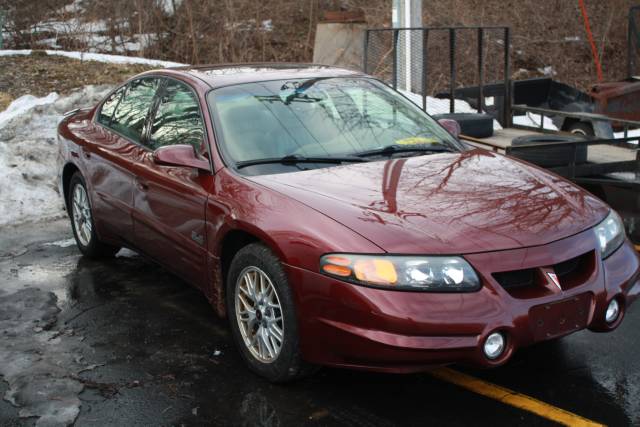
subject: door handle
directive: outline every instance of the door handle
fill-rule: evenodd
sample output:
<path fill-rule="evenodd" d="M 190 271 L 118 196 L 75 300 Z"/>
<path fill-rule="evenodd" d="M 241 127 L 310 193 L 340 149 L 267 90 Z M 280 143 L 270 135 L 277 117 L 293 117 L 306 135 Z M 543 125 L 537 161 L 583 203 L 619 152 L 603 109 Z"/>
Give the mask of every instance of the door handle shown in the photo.
<path fill-rule="evenodd" d="M 85 151 L 83 150 L 84 157 L 87 159 L 90 159 L 91 157 L 91 153 L 87 151 Z"/>

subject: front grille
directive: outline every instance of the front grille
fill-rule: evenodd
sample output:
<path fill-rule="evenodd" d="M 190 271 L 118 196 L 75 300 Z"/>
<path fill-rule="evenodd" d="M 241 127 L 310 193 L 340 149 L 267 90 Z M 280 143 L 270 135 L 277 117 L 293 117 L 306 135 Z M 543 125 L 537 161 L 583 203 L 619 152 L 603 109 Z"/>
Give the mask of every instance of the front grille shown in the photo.
<path fill-rule="evenodd" d="M 496 273 L 493 274 L 494 277 L 503 288 L 507 290 L 512 289 L 525 287 L 533 285 L 535 281 L 536 272 L 535 269 L 525 269 L 523 270 L 518 270 Z"/>
<path fill-rule="evenodd" d="M 540 296 L 550 292 L 546 287 L 548 280 L 541 269 L 552 269 L 557 276 L 563 290 L 571 289 L 584 283 L 591 275 L 595 268 L 595 251 L 590 251 L 586 253 L 551 266 L 540 266 L 532 268 L 493 273 L 493 278 L 508 292 L 515 297 L 524 298 Z"/>
<path fill-rule="evenodd" d="M 567 278 L 579 268 L 583 257 L 579 256 L 560 263 L 554 266 L 554 270 L 561 282 L 563 278 Z"/>

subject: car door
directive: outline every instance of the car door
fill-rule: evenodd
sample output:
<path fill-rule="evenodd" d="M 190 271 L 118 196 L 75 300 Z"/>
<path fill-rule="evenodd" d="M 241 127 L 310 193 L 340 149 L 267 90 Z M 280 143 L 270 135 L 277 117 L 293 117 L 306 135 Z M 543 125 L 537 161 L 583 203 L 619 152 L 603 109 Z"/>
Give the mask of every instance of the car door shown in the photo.
<path fill-rule="evenodd" d="M 190 86 L 177 80 L 166 79 L 159 92 L 149 125 L 148 136 L 146 142 L 149 152 L 137 165 L 136 188 L 134 199 L 134 237 L 139 248 L 188 281 L 200 287 L 206 283 L 206 253 L 205 208 L 209 188 L 212 183 L 212 175 L 192 168 L 159 165 L 154 162 L 152 152 L 157 148 L 178 144 L 190 144 L 200 156 L 209 157 L 204 125 L 198 98 Z"/>
<path fill-rule="evenodd" d="M 133 166 L 147 151 L 141 144 L 149 111 L 159 82 L 157 78 L 148 77 L 134 80 L 115 91 L 107 98 L 97 111 L 95 118 L 95 126 L 92 138 L 93 144 L 84 148 L 82 156 L 86 159 L 88 178 L 92 189 L 93 215 L 98 230 L 107 237 L 129 241 L 133 233 L 133 222 L 132 218 L 134 181 Z"/>

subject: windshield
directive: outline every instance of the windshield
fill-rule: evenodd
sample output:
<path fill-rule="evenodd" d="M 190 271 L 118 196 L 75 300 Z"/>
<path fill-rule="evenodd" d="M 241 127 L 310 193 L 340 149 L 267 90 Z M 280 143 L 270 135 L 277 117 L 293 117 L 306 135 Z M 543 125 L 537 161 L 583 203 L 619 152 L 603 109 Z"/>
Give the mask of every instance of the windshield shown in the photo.
<path fill-rule="evenodd" d="M 299 159 L 324 159 L 338 157 L 380 155 L 393 152 L 410 152 L 414 149 L 418 153 L 459 150 L 458 142 L 443 128 L 410 101 L 376 80 L 365 78 L 313 78 L 309 79 L 269 81 L 242 84 L 221 88 L 210 92 L 209 101 L 218 133 L 219 144 L 227 162 L 253 166 L 256 160 Z M 316 167 L 323 167 L 340 164 L 327 162 Z"/>

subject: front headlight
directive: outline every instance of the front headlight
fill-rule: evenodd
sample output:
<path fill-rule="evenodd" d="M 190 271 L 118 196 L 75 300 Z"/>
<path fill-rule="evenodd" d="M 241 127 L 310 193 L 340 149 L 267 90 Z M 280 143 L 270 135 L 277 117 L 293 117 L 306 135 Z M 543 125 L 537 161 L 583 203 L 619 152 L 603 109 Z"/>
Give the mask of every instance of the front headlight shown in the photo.
<path fill-rule="evenodd" d="M 612 253 L 623 243 L 625 236 L 624 226 L 622 220 L 614 211 L 610 211 L 609 215 L 599 224 L 594 229 L 599 244 L 601 255 L 603 259 L 607 257 Z"/>
<path fill-rule="evenodd" d="M 402 290 L 442 292 L 468 292 L 478 290 L 480 286 L 480 280 L 471 266 L 462 257 L 448 256 L 399 256 L 343 254 L 327 254 L 320 259 L 320 268 L 323 273 L 356 284 Z"/>

